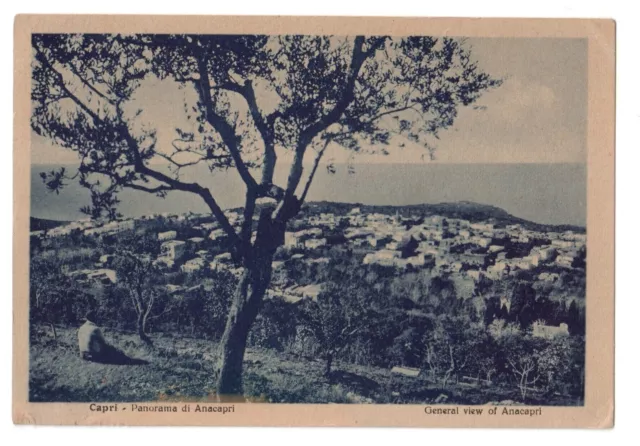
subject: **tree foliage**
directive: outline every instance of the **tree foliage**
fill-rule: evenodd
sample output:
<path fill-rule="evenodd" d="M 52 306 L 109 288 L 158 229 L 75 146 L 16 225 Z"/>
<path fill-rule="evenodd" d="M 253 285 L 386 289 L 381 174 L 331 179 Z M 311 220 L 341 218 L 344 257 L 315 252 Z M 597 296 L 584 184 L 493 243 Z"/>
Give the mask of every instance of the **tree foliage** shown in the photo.
<path fill-rule="evenodd" d="M 395 135 L 434 151 L 434 137 L 454 123 L 459 107 L 472 104 L 485 91 L 501 83 L 480 70 L 462 41 L 449 38 L 420 37 L 394 38 L 381 36 L 346 38 L 316 36 L 93 35 L 47 34 L 33 36 L 32 129 L 59 145 L 77 152 L 81 161 L 79 181 L 91 190 L 92 206 L 84 210 L 93 216 L 117 217 L 117 194 L 124 186 L 164 196 L 170 189 L 191 192 L 201 196 L 228 232 L 232 230 L 209 189 L 181 179 L 181 169 L 201 162 L 213 170 L 234 167 L 243 179 L 248 192 L 247 208 L 252 210 L 255 199 L 268 196 L 282 201 L 286 195 L 291 202 L 302 177 L 302 157 L 311 148 L 321 156 L 329 140 L 358 153 L 368 142 L 385 154 Z M 157 128 L 142 119 L 136 94 L 141 85 L 154 78 L 173 80 L 198 94 L 195 103 L 175 104 L 183 107 L 192 125 L 187 129 L 176 128 L 173 147 L 157 147 Z M 285 189 L 272 185 L 276 160 L 275 146 L 294 151 L 294 160 Z M 45 173 L 47 186 L 56 192 L 64 187 L 67 171 Z M 154 168 L 150 162 L 160 159 L 171 165 L 171 175 Z M 257 180 L 249 169 L 261 166 L 261 178 Z M 238 244 L 245 234 L 231 234 Z"/>
<path fill-rule="evenodd" d="M 343 350 L 365 324 L 364 314 L 365 310 L 355 296 L 349 295 L 349 291 L 335 287 L 330 287 L 320 294 L 315 301 L 305 303 L 301 313 L 302 327 L 315 338 L 319 348 L 320 354 L 326 361 L 325 376 L 330 377 L 331 369 L 334 358 Z"/>

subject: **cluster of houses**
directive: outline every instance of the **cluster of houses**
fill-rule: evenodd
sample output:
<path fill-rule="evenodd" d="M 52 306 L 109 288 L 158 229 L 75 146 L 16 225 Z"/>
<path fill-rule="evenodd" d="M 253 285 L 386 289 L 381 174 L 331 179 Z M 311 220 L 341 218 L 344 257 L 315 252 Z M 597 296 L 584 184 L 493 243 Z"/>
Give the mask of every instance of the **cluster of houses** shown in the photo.
<path fill-rule="evenodd" d="M 96 285 L 109 286 L 117 283 L 117 273 L 112 267 L 112 263 L 115 257 L 113 254 L 106 254 L 101 256 L 95 264 L 93 269 L 86 269 L 88 268 L 72 271 L 68 271 L 66 267 L 63 267 L 63 270 L 67 276 L 81 284 Z"/>
<path fill-rule="evenodd" d="M 414 218 L 410 219 L 375 213 L 363 214 L 357 207 L 346 215 L 349 225 L 342 225 L 344 217 L 326 213 L 311 217 L 307 221 L 310 228 L 285 234 L 285 247 L 305 250 L 290 256 L 289 260 L 301 260 L 309 263 L 329 260 L 322 254 L 325 246 L 329 244 L 327 233 L 339 226 L 344 227 L 343 233 L 348 247 L 360 249 L 363 254 L 362 262 L 366 265 L 378 264 L 404 270 L 408 268 L 429 268 L 438 272 L 450 274 L 472 285 L 485 277 L 495 280 L 503 279 L 520 271 L 537 270 L 537 280 L 552 282 L 559 280 L 559 270 L 570 270 L 586 244 L 586 234 L 570 232 L 542 232 L 530 230 L 519 224 L 500 227 L 488 222 L 474 223 L 466 220 L 434 216 L 423 219 Z M 281 288 L 276 284 L 269 294 L 293 303 L 305 297 L 315 298 L 322 288 L 321 283 L 305 287 L 293 286 Z M 566 331 L 566 327 L 549 327 L 539 322 L 534 328 L 535 336 L 551 336 Z M 521 246 L 532 246 L 524 254 L 514 255 L 509 252 L 514 244 Z M 285 262 L 274 263 L 274 270 L 281 268 Z"/>
<path fill-rule="evenodd" d="M 117 275 L 115 270 L 106 268 L 99 268 L 97 269 L 87 269 L 77 270 L 69 273 L 67 275 L 79 283 L 92 284 L 99 284 L 107 286 L 117 283 Z"/>
<path fill-rule="evenodd" d="M 412 266 L 417 268 L 426 266 L 433 267 L 443 272 L 456 273 L 463 272 L 476 280 L 483 276 L 493 279 L 500 279 L 518 270 L 529 270 L 544 265 L 571 268 L 586 243 L 586 235 L 569 231 L 560 233 L 532 231 L 518 224 L 497 228 L 493 223 L 474 223 L 461 219 L 448 219 L 441 216 L 431 216 L 417 225 L 410 219 L 374 213 L 363 214 L 356 207 L 348 214 L 349 226 L 343 233 L 349 245 L 371 250 L 363 257 L 363 263 L 397 267 L 402 269 Z M 293 247 L 303 246 L 308 249 L 320 248 L 327 243 L 320 228 L 313 228 L 285 235 L 285 245 Z M 509 257 L 507 246 L 511 244 L 527 244 L 536 241 L 526 256 Z M 338 220 L 333 214 L 323 214 L 310 220 L 311 224 L 335 226 Z M 558 273 L 542 272 L 539 279 L 552 281 L 558 278 Z"/>
<path fill-rule="evenodd" d="M 226 269 L 231 270 L 234 274 L 238 274 L 242 271 L 234 267 L 230 253 L 224 253 L 212 256 L 210 251 L 206 249 L 200 249 L 205 241 L 205 237 L 192 237 L 185 240 L 177 240 L 177 231 L 167 231 L 158 233 L 158 241 L 161 242 L 160 249 L 160 255 L 154 260 L 154 264 L 170 268 L 181 262 L 180 270 L 185 273 L 192 273 L 207 268 L 214 270 Z M 218 240 L 224 237 L 224 232 L 219 232 L 222 230 L 216 229 L 209 234 L 208 240 Z M 183 262 L 187 253 L 195 251 L 195 256 Z M 200 228 L 208 231 L 212 227 Z"/>
<path fill-rule="evenodd" d="M 181 222 L 200 219 L 207 218 L 206 214 L 189 213 L 184 215 L 167 213 L 145 215 L 138 219 L 130 218 L 123 218 L 107 222 L 88 218 L 78 220 L 46 230 L 30 231 L 30 237 L 53 238 L 71 235 L 75 230 L 86 236 L 95 236 L 112 235 L 136 229 L 138 223 L 147 220 L 151 220 L 160 217 L 164 218 L 170 222 Z M 235 221 L 238 217 L 235 212 L 228 212 L 231 221 Z M 217 223 L 209 223 L 211 228 L 216 227 Z"/>
<path fill-rule="evenodd" d="M 362 263 L 366 265 L 381 265 L 401 270 L 427 268 L 443 273 L 453 274 L 476 283 L 483 277 L 498 280 L 520 271 L 538 268 L 538 280 L 553 282 L 559 279 L 557 268 L 572 268 L 586 243 L 586 234 L 570 232 L 535 232 L 518 224 L 502 227 L 486 222 L 471 222 L 467 220 L 438 216 L 407 218 L 379 213 L 363 213 L 360 208 L 353 208 L 347 215 L 323 213 L 306 217 L 304 230 L 285 232 L 284 245 L 288 261 L 302 261 L 308 263 L 328 263 L 323 250 L 335 242 L 330 238 L 338 232 L 348 248 L 358 250 L 362 255 Z M 241 272 L 229 253 L 212 254 L 211 246 L 226 238 L 226 234 L 216 222 L 205 221 L 197 214 L 185 215 L 162 215 L 170 221 L 193 221 L 192 230 L 200 236 L 179 240 L 178 231 L 168 230 L 157 233 L 157 241 L 160 245 L 160 255 L 151 261 L 156 265 L 171 268 L 178 266 L 183 273 L 191 273 L 205 269 L 230 271 L 238 276 Z M 49 230 L 46 237 L 56 237 L 78 231 L 86 235 L 103 236 L 136 229 L 137 222 L 142 220 L 124 219 L 102 224 L 89 220 L 82 220 Z M 275 283 L 268 295 L 293 303 L 305 298 L 316 298 L 322 288 L 321 284 L 280 288 Z M 108 269 L 110 258 L 103 256 L 95 269 L 75 272 L 80 280 L 116 283 L 115 271 Z M 513 244 L 534 246 L 524 255 L 514 256 L 508 249 Z M 225 211 L 226 216 L 236 229 L 242 222 L 242 217 L 235 211 Z M 273 263 L 274 271 L 278 271 L 286 263 L 282 260 Z M 41 232 L 33 232 L 35 236 L 46 236 Z"/>
<path fill-rule="evenodd" d="M 111 235 L 135 229 L 136 224 L 136 220 L 129 218 L 102 223 L 89 219 L 84 219 L 76 221 L 44 231 L 44 230 L 30 232 L 30 237 L 48 237 L 52 238 L 70 235 L 76 231 L 81 233 L 86 236 L 92 236 Z"/>

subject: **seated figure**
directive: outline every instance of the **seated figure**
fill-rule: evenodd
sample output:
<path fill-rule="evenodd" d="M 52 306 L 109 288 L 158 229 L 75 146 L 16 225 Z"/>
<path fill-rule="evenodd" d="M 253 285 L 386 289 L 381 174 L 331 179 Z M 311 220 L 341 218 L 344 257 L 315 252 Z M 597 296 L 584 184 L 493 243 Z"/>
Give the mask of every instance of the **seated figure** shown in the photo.
<path fill-rule="evenodd" d="M 78 337 L 80 356 L 86 360 L 99 360 L 103 358 L 107 352 L 107 345 L 99 328 L 96 324 L 97 319 L 94 311 L 90 311 L 85 317 L 86 321 L 78 330 Z"/>

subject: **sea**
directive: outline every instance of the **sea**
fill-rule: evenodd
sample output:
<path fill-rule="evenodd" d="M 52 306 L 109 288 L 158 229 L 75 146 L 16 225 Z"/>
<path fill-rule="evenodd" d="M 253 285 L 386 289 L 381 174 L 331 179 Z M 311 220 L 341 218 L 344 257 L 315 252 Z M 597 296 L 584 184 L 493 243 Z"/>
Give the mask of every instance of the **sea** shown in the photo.
<path fill-rule="evenodd" d="M 538 223 L 586 226 L 587 164 L 451 164 L 424 163 L 420 164 L 355 164 L 351 170 L 345 165 L 337 165 L 334 174 L 323 166 L 319 166 L 306 201 L 329 201 L 378 205 L 400 205 L 468 201 L 500 207 L 514 216 Z M 39 176 L 40 172 L 58 169 L 63 165 L 31 165 L 31 216 L 45 219 L 71 221 L 85 217 L 78 209 L 90 203 L 89 192 L 72 179 L 59 194 L 48 191 Z M 120 195 L 119 211 L 126 217 L 139 217 L 144 215 L 166 213 L 206 212 L 207 208 L 200 198 L 192 194 L 176 191 L 163 198 L 139 191 L 125 190 Z M 223 209 L 243 206 L 244 186 L 235 170 L 210 172 L 205 166 L 195 166 L 181 172 L 181 180 L 196 182 L 208 187 Z M 287 169 L 277 169 L 276 184 L 286 184 Z M 64 165 L 71 174 L 78 166 Z"/>

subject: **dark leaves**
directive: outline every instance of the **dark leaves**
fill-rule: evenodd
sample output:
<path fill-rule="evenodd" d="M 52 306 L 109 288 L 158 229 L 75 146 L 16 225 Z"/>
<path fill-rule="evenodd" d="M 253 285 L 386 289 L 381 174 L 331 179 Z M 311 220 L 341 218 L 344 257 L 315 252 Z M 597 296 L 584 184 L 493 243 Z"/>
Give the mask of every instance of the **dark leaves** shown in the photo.
<path fill-rule="evenodd" d="M 65 180 L 69 179 L 66 174 L 66 169 L 63 167 L 58 170 L 53 170 L 49 172 L 41 172 L 40 177 L 48 190 L 57 194 L 66 186 Z"/>

